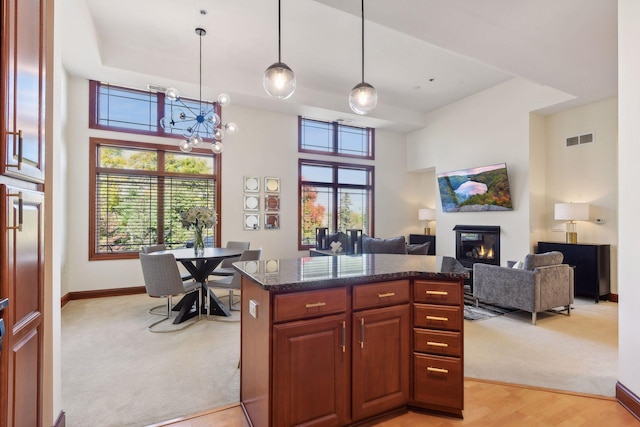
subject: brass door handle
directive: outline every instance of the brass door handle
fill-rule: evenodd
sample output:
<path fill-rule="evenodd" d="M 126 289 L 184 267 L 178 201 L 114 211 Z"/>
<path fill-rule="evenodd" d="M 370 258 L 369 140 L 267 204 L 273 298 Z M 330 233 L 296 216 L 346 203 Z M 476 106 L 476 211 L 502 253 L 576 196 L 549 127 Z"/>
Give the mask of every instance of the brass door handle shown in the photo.
<path fill-rule="evenodd" d="M 443 373 L 447 373 L 450 372 L 446 369 L 433 367 L 427 367 L 427 370 L 431 372 Z"/>
<path fill-rule="evenodd" d="M 445 321 L 445 322 L 449 320 L 447 317 L 431 316 L 427 315 L 426 318 L 428 320 Z"/>
<path fill-rule="evenodd" d="M 23 221 L 23 195 L 22 191 L 17 193 L 9 193 L 5 195 L 8 197 L 13 197 L 17 196 L 18 198 L 18 225 L 14 226 L 6 226 L 6 229 L 11 230 L 16 230 L 21 232 L 22 231 Z"/>
<path fill-rule="evenodd" d="M 447 296 L 448 294 L 448 292 L 446 291 L 441 291 L 427 290 L 426 293 L 428 295 L 432 295 Z"/>
<path fill-rule="evenodd" d="M 13 167 L 19 169 L 17 170 L 21 170 L 23 159 L 23 131 L 21 130 L 16 131 L 18 132 L 12 131 L 14 132 L 6 132 L 7 134 L 14 135 L 18 135 L 18 163 L 14 164 L 6 163 L 5 167 Z"/>
<path fill-rule="evenodd" d="M 440 347 L 448 347 L 448 344 L 446 343 L 437 342 L 427 341 L 427 345 L 431 346 Z"/>
<path fill-rule="evenodd" d="M 379 298 L 383 298 L 395 296 L 395 292 L 389 292 L 387 293 L 379 293 L 378 296 Z"/>
<path fill-rule="evenodd" d="M 345 351 L 346 353 L 346 323 L 344 320 L 342 323 L 342 345 L 341 345 L 343 354 Z"/>

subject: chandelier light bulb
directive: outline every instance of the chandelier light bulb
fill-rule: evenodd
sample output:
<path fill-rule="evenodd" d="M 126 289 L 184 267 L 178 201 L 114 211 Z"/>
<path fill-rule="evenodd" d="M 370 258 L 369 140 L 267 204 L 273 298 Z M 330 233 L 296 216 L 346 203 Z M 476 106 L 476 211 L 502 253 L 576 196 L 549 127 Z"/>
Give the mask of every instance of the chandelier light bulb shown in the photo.
<path fill-rule="evenodd" d="M 222 140 L 224 137 L 224 133 L 223 129 L 219 128 L 216 128 L 213 133 L 213 138 L 218 141 Z"/>
<path fill-rule="evenodd" d="M 238 133 L 239 131 L 238 125 L 237 124 L 233 122 L 230 122 L 224 125 L 227 134 L 232 135 L 234 135 Z"/>
<path fill-rule="evenodd" d="M 195 134 L 189 138 L 189 143 L 194 147 L 198 147 L 202 145 L 203 141 L 202 137 L 198 134 Z"/>
<path fill-rule="evenodd" d="M 189 142 L 188 140 L 182 140 L 180 143 L 180 150 L 187 153 L 192 151 L 192 146 Z"/>
<path fill-rule="evenodd" d="M 223 150 L 224 147 L 222 143 L 221 142 L 217 142 L 213 144 L 211 144 L 211 151 L 216 154 L 220 154 Z"/>
<path fill-rule="evenodd" d="M 165 97 L 171 101 L 175 101 L 179 99 L 180 97 L 179 91 L 175 88 L 169 88 L 165 90 Z"/>
<path fill-rule="evenodd" d="M 226 106 L 230 104 L 231 103 L 231 99 L 229 95 L 225 93 L 220 93 L 217 99 L 220 106 Z"/>
<path fill-rule="evenodd" d="M 358 114 L 365 115 L 375 108 L 377 104 L 378 98 L 377 92 L 373 86 L 365 82 L 361 82 L 352 89 L 349 96 L 349 105 L 352 111 Z"/>

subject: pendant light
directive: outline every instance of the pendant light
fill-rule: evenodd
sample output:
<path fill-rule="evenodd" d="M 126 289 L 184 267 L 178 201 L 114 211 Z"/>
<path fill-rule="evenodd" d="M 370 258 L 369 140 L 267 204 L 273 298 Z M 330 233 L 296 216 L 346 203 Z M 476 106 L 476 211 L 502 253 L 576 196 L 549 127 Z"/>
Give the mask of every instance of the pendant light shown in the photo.
<path fill-rule="evenodd" d="M 358 114 L 365 115 L 375 108 L 377 104 L 378 97 L 376 89 L 371 84 L 364 82 L 364 0 L 361 0 L 362 42 L 362 49 L 361 53 L 362 63 L 362 81 L 351 90 L 349 97 L 349 105 L 352 110 L 353 111 Z"/>
<path fill-rule="evenodd" d="M 160 119 L 160 126 L 171 133 L 172 128 L 182 129 L 185 139 L 178 144 L 183 152 L 191 152 L 193 148 L 197 148 L 203 146 L 205 138 L 211 140 L 210 149 L 217 154 L 221 153 L 224 147 L 222 141 L 226 133 L 232 135 L 238 132 L 238 125 L 234 123 L 223 124 L 220 117 L 216 112 L 216 105 L 209 107 L 210 104 L 203 103 L 202 98 L 202 37 L 206 35 L 206 29 L 196 27 L 195 32 L 199 37 L 199 98 L 196 106 L 191 102 L 186 102 L 181 99 L 179 92 L 176 88 L 166 88 L 165 93 L 165 98 L 173 104 L 171 108 L 172 113 L 170 117 L 164 117 Z M 217 97 L 217 104 L 221 107 L 229 105 L 231 101 L 229 95 L 222 93 Z"/>
<path fill-rule="evenodd" d="M 295 76 L 291 68 L 281 61 L 281 15 L 280 0 L 278 0 L 278 61 L 267 68 L 264 73 L 263 80 L 263 85 L 266 92 L 272 97 L 282 99 L 287 99 L 292 96 L 296 88 L 296 81 Z"/>

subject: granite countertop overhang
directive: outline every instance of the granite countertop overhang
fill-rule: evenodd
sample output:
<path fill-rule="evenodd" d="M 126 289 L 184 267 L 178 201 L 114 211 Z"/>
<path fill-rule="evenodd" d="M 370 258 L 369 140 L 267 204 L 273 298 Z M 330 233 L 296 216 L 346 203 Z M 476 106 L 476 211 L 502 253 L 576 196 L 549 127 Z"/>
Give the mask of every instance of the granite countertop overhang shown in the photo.
<path fill-rule="evenodd" d="M 254 281 L 264 289 L 274 292 L 326 288 L 395 280 L 410 279 L 439 279 L 460 280 L 469 278 L 469 271 L 453 257 L 439 256 L 383 254 L 364 254 L 362 255 L 350 255 L 311 257 L 238 262 L 233 264 L 234 268 Z"/>

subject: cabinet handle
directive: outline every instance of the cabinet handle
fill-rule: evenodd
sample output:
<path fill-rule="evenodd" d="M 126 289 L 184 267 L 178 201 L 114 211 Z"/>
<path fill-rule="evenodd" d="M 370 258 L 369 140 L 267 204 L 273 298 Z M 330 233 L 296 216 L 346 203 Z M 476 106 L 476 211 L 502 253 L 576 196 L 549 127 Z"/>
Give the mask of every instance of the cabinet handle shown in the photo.
<path fill-rule="evenodd" d="M 13 197 L 17 196 L 18 198 L 18 225 L 16 226 L 7 226 L 6 229 L 9 230 L 17 230 L 21 232 L 22 231 L 23 221 L 23 195 L 22 191 L 17 193 L 9 193 L 5 195 L 8 197 Z"/>
<path fill-rule="evenodd" d="M 443 321 L 445 322 L 449 320 L 447 317 L 431 316 L 427 315 L 426 318 L 426 320 L 430 320 Z"/>
<path fill-rule="evenodd" d="M 343 354 L 345 351 L 346 353 L 346 323 L 344 320 L 342 323 L 342 345 L 341 345 Z"/>
<path fill-rule="evenodd" d="M 447 291 L 443 291 L 427 290 L 426 293 L 428 295 L 432 295 L 447 296 L 448 294 L 448 292 Z"/>
<path fill-rule="evenodd" d="M 18 135 L 18 163 L 16 164 L 12 164 L 8 163 L 4 166 L 9 167 L 13 167 L 19 169 L 17 170 L 21 170 L 21 168 L 23 160 L 23 132 L 22 130 L 18 130 L 18 132 L 12 131 L 14 132 L 6 132 L 7 134 L 14 135 Z"/>
<path fill-rule="evenodd" d="M 380 293 L 378 294 L 378 298 L 383 298 L 395 296 L 395 292 L 389 292 L 387 293 Z"/>
<path fill-rule="evenodd" d="M 427 345 L 431 346 L 440 347 L 448 347 L 448 345 L 447 343 L 435 342 L 427 341 Z"/>
<path fill-rule="evenodd" d="M 364 322 L 364 318 L 361 319 L 360 332 L 360 347 L 363 348 L 364 348 L 364 335 L 365 331 Z"/>
<path fill-rule="evenodd" d="M 427 370 L 431 372 L 443 373 L 447 374 L 449 372 L 447 369 L 432 367 L 427 367 Z"/>
<path fill-rule="evenodd" d="M 319 302 L 315 303 L 308 303 L 306 304 L 306 308 L 308 308 L 321 307 L 326 305 L 326 302 Z"/>

